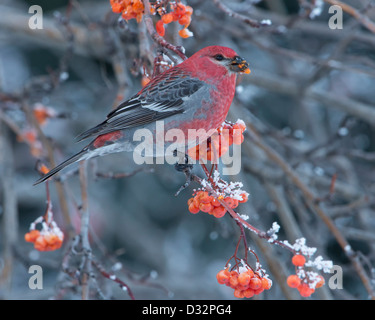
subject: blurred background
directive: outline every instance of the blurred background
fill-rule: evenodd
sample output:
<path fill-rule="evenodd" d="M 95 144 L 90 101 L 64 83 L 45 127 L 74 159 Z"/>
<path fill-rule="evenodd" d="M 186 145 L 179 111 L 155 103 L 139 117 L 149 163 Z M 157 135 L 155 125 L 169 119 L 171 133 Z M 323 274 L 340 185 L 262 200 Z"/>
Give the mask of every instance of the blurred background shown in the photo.
<path fill-rule="evenodd" d="M 342 29 L 331 29 L 329 8 L 338 1 L 276 0 L 252 0 L 208 1 L 186 0 L 194 10 L 189 28 L 195 35 L 185 40 L 178 35 L 179 23 L 168 24 L 165 38 L 168 42 L 185 48 L 187 56 L 208 45 L 229 46 L 249 62 L 251 74 L 239 77 L 235 97 L 227 120 L 243 119 L 249 128 L 242 146 L 242 170 L 238 176 L 229 176 L 228 180 L 241 181 L 250 195 L 248 203 L 239 205 L 238 212 L 249 216 L 248 222 L 262 230 L 268 230 L 275 221 L 280 225 L 279 239 L 291 242 L 305 236 L 307 245 L 317 248 L 317 254 L 343 269 L 343 289 L 332 289 L 327 285 L 316 291 L 310 299 L 374 299 L 375 157 L 375 1 L 344 1 Z M 51 168 L 81 149 L 86 143 L 75 143 L 75 136 L 100 122 L 119 102 L 141 90 L 144 71 L 152 75 L 154 58 L 160 54 L 160 47 L 150 38 L 143 20 L 138 24 L 134 19 L 126 22 L 112 12 L 109 1 L 37 1 L 1 0 L 0 8 L 0 299 L 81 299 L 81 289 L 75 278 L 64 269 L 77 270 L 82 257 L 70 253 L 73 236 L 79 233 L 82 198 L 77 168 L 68 169 L 61 181 L 49 183 L 54 219 L 66 235 L 62 248 L 51 252 L 39 252 L 23 239 L 33 221 L 44 214 L 46 209 L 46 185 L 32 186 L 40 175 L 36 169 L 41 162 Z M 197 185 L 191 185 L 176 197 L 175 193 L 186 180 L 172 165 L 135 166 L 129 154 L 113 154 L 88 163 L 88 205 L 92 254 L 105 270 L 115 273 L 130 289 L 136 299 L 234 299 L 233 290 L 216 282 L 216 274 L 233 254 L 240 234 L 237 224 L 227 215 L 219 220 L 201 212 L 195 216 L 188 211 L 187 202 Z M 286 277 L 295 272 L 289 251 L 271 244 L 248 231 L 248 244 L 257 254 L 263 267 L 273 281 L 273 288 L 253 299 L 302 299 L 296 290 L 286 287 Z M 95 275 L 90 298 L 130 299 L 129 294 L 93 267 Z M 43 290 L 31 290 L 28 285 L 30 265 L 40 265 L 43 269 Z M 30 5 L 39 5 L 43 10 L 43 29 L 29 29 Z M 34 117 L 38 108 L 49 110 L 50 115 L 45 123 Z M 115 180 L 110 174 L 126 176 Z M 165 50 L 179 61 L 173 51 Z M 195 173 L 204 177 L 197 167 Z"/>

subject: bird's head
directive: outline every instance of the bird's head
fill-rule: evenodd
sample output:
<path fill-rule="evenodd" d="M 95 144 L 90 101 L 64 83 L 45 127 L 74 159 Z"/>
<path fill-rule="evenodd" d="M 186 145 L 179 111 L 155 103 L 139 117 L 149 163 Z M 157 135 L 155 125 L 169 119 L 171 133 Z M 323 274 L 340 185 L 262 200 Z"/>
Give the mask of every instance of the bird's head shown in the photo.
<path fill-rule="evenodd" d="M 210 46 L 202 49 L 191 57 L 197 58 L 204 61 L 209 66 L 219 67 L 224 68 L 230 73 L 242 73 L 249 74 L 250 72 L 249 66 L 247 61 L 239 56 L 235 51 L 227 47 L 217 46 Z"/>

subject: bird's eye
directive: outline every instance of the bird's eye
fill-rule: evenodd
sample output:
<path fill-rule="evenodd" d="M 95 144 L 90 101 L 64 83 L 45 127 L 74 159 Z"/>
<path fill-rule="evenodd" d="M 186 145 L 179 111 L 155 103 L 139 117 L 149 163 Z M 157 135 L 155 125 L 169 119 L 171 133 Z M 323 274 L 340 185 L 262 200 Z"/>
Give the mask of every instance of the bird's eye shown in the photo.
<path fill-rule="evenodd" d="M 215 60 L 220 61 L 222 61 L 224 59 L 223 55 L 219 54 L 218 54 L 214 56 Z"/>

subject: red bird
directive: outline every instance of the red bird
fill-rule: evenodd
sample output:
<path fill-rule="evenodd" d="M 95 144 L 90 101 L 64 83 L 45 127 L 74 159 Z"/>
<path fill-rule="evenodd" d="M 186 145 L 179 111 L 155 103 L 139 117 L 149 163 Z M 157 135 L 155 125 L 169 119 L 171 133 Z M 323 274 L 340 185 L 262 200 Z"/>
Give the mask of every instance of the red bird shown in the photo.
<path fill-rule="evenodd" d="M 188 137 L 188 129 L 202 129 L 208 132 L 221 126 L 226 117 L 235 93 L 236 77 L 238 73 L 250 73 L 247 62 L 238 56 L 236 52 L 230 48 L 219 46 L 210 46 L 200 50 L 184 61 L 153 78 L 143 89 L 130 99 L 122 103 L 114 110 L 108 114 L 106 120 L 78 136 L 78 140 L 95 137 L 93 141 L 76 154 L 59 165 L 40 178 L 35 184 L 41 183 L 72 163 L 94 157 L 121 151 L 133 151 L 140 141 L 134 141 L 133 136 L 137 129 L 147 129 L 154 133 L 157 121 L 164 120 L 164 130 L 179 129 Z M 192 141 L 187 141 L 187 145 L 191 145 Z"/>

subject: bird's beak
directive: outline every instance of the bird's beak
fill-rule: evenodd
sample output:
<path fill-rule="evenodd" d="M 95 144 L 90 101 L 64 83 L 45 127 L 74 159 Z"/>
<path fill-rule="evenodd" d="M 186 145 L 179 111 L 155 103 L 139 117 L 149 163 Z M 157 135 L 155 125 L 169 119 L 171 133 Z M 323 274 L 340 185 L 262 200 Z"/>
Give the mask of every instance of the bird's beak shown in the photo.
<path fill-rule="evenodd" d="M 229 67 L 231 71 L 236 72 L 248 74 L 251 72 L 248 65 L 247 61 L 242 58 L 238 56 L 235 56 L 230 63 L 230 65 Z"/>

